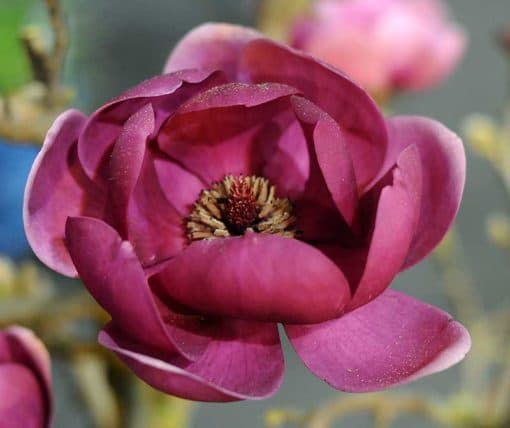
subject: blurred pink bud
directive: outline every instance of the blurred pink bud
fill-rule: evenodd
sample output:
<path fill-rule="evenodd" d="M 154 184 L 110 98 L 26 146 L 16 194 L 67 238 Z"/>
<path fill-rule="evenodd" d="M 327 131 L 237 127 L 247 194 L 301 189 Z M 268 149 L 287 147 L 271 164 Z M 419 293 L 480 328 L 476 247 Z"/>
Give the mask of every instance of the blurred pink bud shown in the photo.
<path fill-rule="evenodd" d="M 500 34 L 500 41 L 503 48 L 505 50 L 509 53 L 510 53 L 510 25 L 508 25 Z"/>
<path fill-rule="evenodd" d="M 422 90 L 438 84 L 450 74 L 461 58 L 465 45 L 465 33 L 458 25 L 448 20 L 446 12 L 440 0 L 315 0 L 312 16 L 298 20 L 292 29 L 291 42 L 294 46 L 310 53 L 339 68 L 356 80 L 370 92 L 375 95 L 387 94 L 397 90 Z"/>
<path fill-rule="evenodd" d="M 14 326 L 0 331 L 0 428 L 48 428 L 51 423 L 51 386 L 50 363 L 48 352 L 44 346 L 31 331 L 21 327 Z"/>

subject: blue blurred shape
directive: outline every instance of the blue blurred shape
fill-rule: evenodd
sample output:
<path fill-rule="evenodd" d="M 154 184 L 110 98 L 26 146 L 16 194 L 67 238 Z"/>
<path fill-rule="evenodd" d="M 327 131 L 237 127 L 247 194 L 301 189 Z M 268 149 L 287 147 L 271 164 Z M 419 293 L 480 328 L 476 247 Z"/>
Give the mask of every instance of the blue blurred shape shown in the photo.
<path fill-rule="evenodd" d="M 0 255 L 7 255 L 13 258 L 18 259 L 29 254 L 29 247 L 25 237 L 23 226 L 22 215 L 23 196 L 26 180 L 35 157 L 39 150 L 39 148 L 27 145 L 16 145 L 0 139 L 0 184 L 1 188 L 0 195 Z"/>

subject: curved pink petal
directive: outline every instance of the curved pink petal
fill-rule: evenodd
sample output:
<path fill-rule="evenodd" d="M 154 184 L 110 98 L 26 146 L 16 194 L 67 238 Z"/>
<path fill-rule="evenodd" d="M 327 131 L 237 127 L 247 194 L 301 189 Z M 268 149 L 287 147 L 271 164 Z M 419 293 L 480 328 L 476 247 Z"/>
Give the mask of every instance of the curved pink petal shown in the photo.
<path fill-rule="evenodd" d="M 154 168 L 159 182 L 159 186 L 169 202 L 183 218 L 187 216 L 191 212 L 193 205 L 198 199 L 200 193 L 207 185 L 195 175 L 171 160 L 166 156 L 154 156 Z"/>
<path fill-rule="evenodd" d="M 267 235 L 247 232 L 244 236 L 194 242 L 168 263 L 165 269 L 151 279 L 151 283 L 161 296 L 169 298 L 205 314 L 250 320 L 304 323 L 323 321 L 338 316 L 350 298 L 349 285 L 341 272 L 331 261 L 315 248 L 297 240 L 273 235 Z"/>
<path fill-rule="evenodd" d="M 270 122 L 265 125 L 257 136 L 258 160 L 260 164 L 256 169 L 275 186 L 278 195 L 287 197 L 295 202 L 302 194 L 309 176 L 310 162 L 306 139 L 300 124 L 293 113 L 285 112 L 281 116 L 277 116 Z"/>
<path fill-rule="evenodd" d="M 210 70 L 221 70 L 226 73 L 229 80 L 236 80 L 238 68 L 238 59 L 241 51 L 248 42 L 257 38 L 263 37 L 260 33 L 248 28 L 231 24 L 219 23 L 207 23 L 199 26 L 188 33 L 177 45 L 171 53 L 164 68 L 165 73 L 191 68 Z"/>
<path fill-rule="evenodd" d="M 167 393 L 191 400 L 224 402 L 238 400 L 267 398 L 276 392 L 283 380 L 284 366 L 283 354 L 276 324 L 258 323 L 235 320 L 217 321 L 216 333 L 201 358 L 193 362 L 189 363 L 167 356 L 163 359 L 153 357 L 136 351 L 127 342 L 108 327 L 100 333 L 99 340 L 102 345 L 112 350 L 141 378 L 154 387 Z"/>
<path fill-rule="evenodd" d="M 52 400 L 51 371 L 49 354 L 40 340 L 28 329 L 12 325 L 0 333 L 0 369 L 7 366 L 23 368 L 26 370 L 21 374 L 23 380 L 19 379 L 18 389 L 12 391 L 11 401 L 1 391 L 4 387 L 8 388 L 10 382 L 4 375 L 0 375 L 0 418 L 3 418 L 4 413 L 8 407 L 15 411 L 17 407 L 25 412 L 27 417 L 33 417 L 41 424 L 36 426 L 49 427 L 52 419 Z M 6 377 L 14 374 L 10 373 L 4 373 Z M 29 406 L 23 410 L 24 405 Z M 33 412 L 27 409 L 32 408 Z M 26 400 L 25 405 L 22 400 Z"/>
<path fill-rule="evenodd" d="M 202 92 L 181 106 L 162 128 L 158 136 L 159 147 L 174 160 L 208 183 L 220 180 L 227 174 L 251 174 L 258 157 L 255 136 L 258 131 L 279 112 L 290 109 L 289 97 L 299 92 L 294 88 L 284 85 L 271 83 L 259 84 L 230 83 Z"/>
<path fill-rule="evenodd" d="M 419 222 L 406 260 L 405 267 L 409 267 L 417 263 L 430 253 L 441 240 L 452 224 L 460 206 L 465 181 L 466 167 L 465 153 L 462 142 L 458 136 L 437 121 L 420 117 L 396 117 L 386 121 L 390 138 L 390 148 L 386 165 L 390 165 L 408 145 L 413 144 L 418 148 L 422 164 L 423 186 Z"/>
<path fill-rule="evenodd" d="M 201 322 L 195 317 L 181 316 L 168 312 L 168 325 L 163 322 L 147 282 L 146 275 L 135 254 L 132 245 L 127 241 L 123 241 L 115 230 L 100 220 L 83 217 L 72 217 L 67 220 L 66 233 L 66 242 L 80 277 L 91 294 L 111 316 L 114 324 L 133 340 L 141 344 L 146 348 L 169 354 L 178 352 L 189 358 L 194 358 L 201 353 L 207 344 L 208 338 L 195 333 Z M 174 337 L 182 339 L 178 341 Z"/>
<path fill-rule="evenodd" d="M 25 191 L 23 214 L 27 238 L 33 250 L 40 260 L 52 269 L 64 275 L 75 276 L 76 272 L 63 241 L 66 217 L 70 216 L 83 215 L 98 216 L 102 215 L 106 192 L 86 177 L 82 170 L 76 155 L 76 142 L 86 120 L 85 116 L 77 110 L 68 110 L 58 117 L 48 132 L 44 144 L 33 165 L 29 175 Z"/>
<path fill-rule="evenodd" d="M 356 212 L 358 199 L 356 179 L 352 161 L 346 141 L 346 136 L 332 119 L 327 114 L 312 103 L 304 98 L 296 96 L 292 98 L 292 103 L 298 119 L 304 127 L 310 160 L 310 170 L 304 193 L 301 197 L 310 204 L 319 205 L 326 200 L 331 200 L 348 224 L 352 224 Z"/>
<path fill-rule="evenodd" d="M 4 364 L 0 364 L 0 426 L 7 428 L 49 428 L 49 423 L 46 419 L 44 398 L 37 380 L 33 373 L 26 367 L 16 363 L 8 363 Z"/>
<path fill-rule="evenodd" d="M 81 163 L 87 175 L 91 178 L 105 176 L 104 172 L 100 170 L 101 163 L 107 157 L 112 145 L 119 134 L 126 120 L 145 105 L 151 102 L 155 113 L 155 127 L 157 131 L 161 125 L 176 108 L 186 100 L 195 94 L 201 91 L 225 82 L 223 74 L 219 72 L 209 72 L 194 70 L 183 70 L 178 72 L 155 77 L 145 81 L 123 93 L 118 97 L 107 103 L 90 116 L 79 139 L 78 146 L 78 155 Z"/>
<path fill-rule="evenodd" d="M 251 41 L 243 51 L 240 59 L 242 72 L 252 82 L 278 82 L 294 86 L 304 93 L 304 97 L 316 104 L 333 118 L 340 125 L 353 160 L 357 183 L 361 191 L 375 177 L 382 166 L 387 145 L 387 137 L 384 120 L 376 105 L 363 90 L 340 72 L 303 53 L 266 39 Z"/>
<path fill-rule="evenodd" d="M 420 156 L 416 146 L 410 146 L 399 155 L 397 166 L 392 172 L 393 180 L 392 184 L 383 188 L 378 202 L 374 227 L 363 273 L 349 306 L 350 310 L 365 304 L 375 298 L 387 288 L 401 269 L 405 261 L 411 241 L 416 229 L 420 211 L 420 205 L 422 194 L 422 173 Z"/>
<path fill-rule="evenodd" d="M 471 345 L 469 334 L 463 326 L 452 319 L 450 315 L 436 308 L 398 292 L 387 290 L 375 300 L 337 319 L 320 324 L 304 326 L 288 325 L 285 328 L 292 345 L 304 363 L 313 373 L 336 389 L 352 392 L 366 392 L 380 390 L 408 382 L 446 369 L 463 359 Z"/>
<path fill-rule="evenodd" d="M 132 243 L 138 257 L 145 268 L 159 263 L 179 253 L 189 240 L 185 237 L 184 218 L 168 200 L 165 193 L 161 188 L 162 184 L 155 168 L 155 164 L 158 154 L 148 149 L 144 158 L 139 177 L 129 201 L 127 219 L 126 218 L 128 240 Z"/>
<path fill-rule="evenodd" d="M 154 112 L 151 105 L 147 104 L 127 120 L 115 142 L 110 159 L 109 170 L 109 202 L 112 208 L 117 227 L 122 236 L 126 236 L 127 232 L 126 218 L 130 199 L 140 175 L 146 150 L 146 145 L 150 134 L 154 131 L 155 121 Z"/>

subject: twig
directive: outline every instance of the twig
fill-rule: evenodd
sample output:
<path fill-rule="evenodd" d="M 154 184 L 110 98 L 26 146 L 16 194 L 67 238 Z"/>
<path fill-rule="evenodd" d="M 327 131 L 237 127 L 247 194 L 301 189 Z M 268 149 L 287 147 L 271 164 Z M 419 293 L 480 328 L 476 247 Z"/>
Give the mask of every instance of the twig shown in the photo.
<path fill-rule="evenodd" d="M 104 322 L 106 317 L 105 313 L 86 293 L 78 293 L 70 296 L 62 297 L 55 299 L 51 296 L 29 298 L 25 298 L 20 301 L 4 301 L 0 306 L 0 326 L 5 326 L 13 324 L 18 324 L 38 326 L 39 328 L 44 327 L 50 324 L 59 324 L 64 320 L 68 322 L 72 320 L 88 317 Z M 57 310 L 51 320 L 48 320 L 48 316 L 49 304 Z"/>
<path fill-rule="evenodd" d="M 471 279 L 466 273 L 468 271 L 463 262 L 464 257 L 460 240 L 454 228 L 452 229 L 445 238 L 436 252 L 434 252 L 434 260 L 440 269 L 440 273 L 446 295 L 456 314 L 463 322 L 472 323 L 480 319 L 484 313 L 480 299 L 476 291 L 476 288 Z"/>
<path fill-rule="evenodd" d="M 309 428 L 330 428 L 335 421 L 342 418 L 348 414 L 367 411 L 373 414 L 375 427 L 387 428 L 391 422 L 399 415 L 404 413 L 419 414 L 430 418 L 433 413 L 432 406 L 424 397 L 416 396 L 387 395 L 350 396 L 340 400 L 331 402 L 313 413 L 308 417 L 308 422 L 306 426 Z"/>
<path fill-rule="evenodd" d="M 48 84 L 48 103 L 52 106 L 58 99 L 58 94 L 60 86 L 60 80 L 64 57 L 68 39 L 65 27 L 63 23 L 62 15 L 59 0 L 46 0 L 50 21 L 54 35 L 54 44 L 52 52 L 48 59 L 50 72 Z"/>
<path fill-rule="evenodd" d="M 69 103 L 74 93 L 70 89 L 61 86 L 60 81 L 67 41 L 67 34 L 64 25 L 59 0 L 45 0 L 47 5 L 50 24 L 54 35 L 54 44 L 49 50 L 45 44 L 41 29 L 36 26 L 30 26 L 23 29 L 20 37 L 30 61 L 33 77 L 33 81 L 0 100 L 0 136 L 10 141 L 42 143 L 45 135 L 51 124 L 57 116 Z"/>

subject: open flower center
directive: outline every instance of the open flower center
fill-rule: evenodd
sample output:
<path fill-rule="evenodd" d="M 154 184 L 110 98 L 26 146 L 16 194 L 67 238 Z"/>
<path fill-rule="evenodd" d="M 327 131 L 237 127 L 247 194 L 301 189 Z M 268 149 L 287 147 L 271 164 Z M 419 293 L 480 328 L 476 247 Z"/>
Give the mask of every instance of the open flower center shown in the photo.
<path fill-rule="evenodd" d="M 202 191 L 186 223 L 187 233 L 190 240 L 195 240 L 243 235 L 247 230 L 260 233 L 277 234 L 292 238 L 297 234 L 295 230 L 296 218 L 293 213 L 292 203 L 286 198 L 276 198 L 276 187 L 270 184 L 267 179 L 255 176 L 235 176 L 229 175 L 224 177 L 222 181 L 214 183 L 210 189 Z"/>

